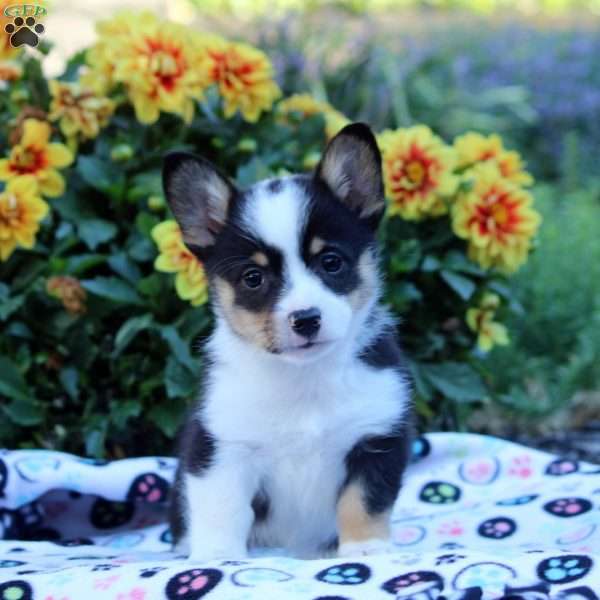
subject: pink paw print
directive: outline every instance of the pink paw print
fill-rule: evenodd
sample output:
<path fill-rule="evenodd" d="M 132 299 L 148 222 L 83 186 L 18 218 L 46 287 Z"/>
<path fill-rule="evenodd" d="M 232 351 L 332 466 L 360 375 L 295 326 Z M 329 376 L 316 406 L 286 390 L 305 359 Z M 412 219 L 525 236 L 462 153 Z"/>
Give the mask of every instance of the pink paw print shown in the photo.
<path fill-rule="evenodd" d="M 530 455 L 520 455 L 522 456 L 517 456 L 512 459 L 511 464 L 508 470 L 508 474 L 518 478 L 525 479 L 530 477 L 533 473 L 533 469 L 531 463 L 531 459 Z"/>
<path fill-rule="evenodd" d="M 209 592 L 219 583 L 222 578 L 222 572 L 215 569 L 191 569 L 177 574 L 171 578 L 167 584 L 165 592 L 168 600 L 197 600 Z"/>
<path fill-rule="evenodd" d="M 94 589 L 102 590 L 104 591 L 109 589 L 115 583 L 120 579 L 120 575 L 114 575 L 112 576 L 95 580 L 94 585 Z"/>
<path fill-rule="evenodd" d="M 552 515 L 565 518 L 577 516 L 593 509 L 590 501 L 584 498 L 561 498 L 553 501 L 549 502 L 544 505 L 544 510 Z"/>
<path fill-rule="evenodd" d="M 457 520 L 454 520 L 442 523 L 441 523 L 436 532 L 440 535 L 444 535 L 456 537 L 464 534 L 464 529 L 461 523 Z"/>

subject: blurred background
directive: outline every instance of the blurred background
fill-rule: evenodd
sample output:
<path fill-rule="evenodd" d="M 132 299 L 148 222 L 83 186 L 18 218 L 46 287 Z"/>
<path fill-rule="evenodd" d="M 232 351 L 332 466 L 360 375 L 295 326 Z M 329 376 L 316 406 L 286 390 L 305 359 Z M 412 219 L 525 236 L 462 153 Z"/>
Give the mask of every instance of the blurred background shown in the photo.
<path fill-rule="evenodd" d="M 354 120 L 366 121 L 378 130 L 424 123 L 447 140 L 469 129 L 502 135 L 506 147 L 519 150 L 535 178 L 536 207 L 544 217 L 537 247 L 524 267 L 511 279 L 513 303 L 506 321 L 512 344 L 494 349 L 482 359 L 485 378 L 494 391 L 494 402 L 459 405 L 455 427 L 506 436 L 570 455 L 599 460 L 600 451 L 600 0 L 340 0 L 336 2 L 281 0 L 188 0 L 165 1 L 61 0 L 49 5 L 46 36 L 56 47 L 43 61 L 48 77 L 62 73 L 68 56 L 94 41 L 94 22 L 124 8 L 146 8 L 186 25 L 256 44 L 273 60 L 277 80 L 285 95 L 308 91 Z M 440 425 L 431 414 L 431 429 Z"/>

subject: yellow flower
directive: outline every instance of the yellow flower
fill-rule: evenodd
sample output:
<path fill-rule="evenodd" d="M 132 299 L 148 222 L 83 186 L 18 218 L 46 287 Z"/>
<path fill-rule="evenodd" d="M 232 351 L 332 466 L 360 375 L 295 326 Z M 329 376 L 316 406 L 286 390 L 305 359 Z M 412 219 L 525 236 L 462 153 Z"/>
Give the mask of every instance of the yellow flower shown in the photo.
<path fill-rule="evenodd" d="M 64 180 L 56 169 L 68 166 L 73 161 L 73 156 L 69 149 L 63 144 L 49 142 L 51 131 L 50 125 L 46 122 L 33 119 L 25 119 L 23 126 L 23 132 L 19 143 L 12 148 L 9 158 L 0 160 L 0 181 L 6 181 L 22 175 L 32 175 L 38 183 L 39 191 L 44 195 L 51 197 L 60 196 L 64 191 Z"/>
<path fill-rule="evenodd" d="M 122 84 L 135 110 L 138 120 L 147 124 L 155 123 L 162 111 L 180 114 L 188 123 L 193 118 L 194 100 L 202 99 L 204 90 L 208 83 L 208 65 L 207 56 L 198 36 L 189 29 L 175 23 L 161 21 L 155 16 L 148 12 L 139 14 L 125 13 L 98 25 L 99 41 L 86 55 L 90 71 L 82 76 L 82 85 L 91 86 L 99 93 L 105 94 L 116 84 Z"/>
<path fill-rule="evenodd" d="M 482 162 L 490 162 L 496 165 L 503 176 L 518 185 L 529 186 L 534 182 L 532 176 L 525 170 L 525 166 L 518 152 L 505 150 L 500 136 L 494 134 L 487 137 L 475 132 L 469 132 L 456 138 L 454 142 L 458 162 L 457 167 L 461 169 L 466 169 Z"/>
<path fill-rule="evenodd" d="M 29 249 L 35 245 L 35 237 L 39 229 L 39 224 L 45 217 L 48 212 L 49 208 L 39 195 L 38 188 L 35 178 L 31 174 L 11 179 L 4 190 L 0 195 L 0 260 L 6 261 L 17 246 Z"/>
<path fill-rule="evenodd" d="M 159 272 L 176 273 L 175 284 L 177 294 L 184 300 L 188 300 L 194 306 L 206 303 L 208 296 L 208 284 L 202 263 L 184 245 L 180 228 L 174 220 L 167 220 L 155 226 L 152 231 L 152 236 L 159 249 L 159 255 L 155 261 L 155 267 Z"/>
<path fill-rule="evenodd" d="M 262 111 L 270 110 L 275 100 L 281 95 L 281 91 L 273 79 L 273 67 L 266 55 L 261 51 L 247 44 L 230 42 L 218 37 L 211 37 L 205 44 L 208 60 L 210 81 L 217 84 L 224 103 L 224 114 L 226 118 L 230 118 L 239 110 L 246 121 L 253 122 L 257 121 Z"/>
<path fill-rule="evenodd" d="M 514 272 L 525 262 L 533 239 L 541 222 L 541 215 L 532 207 L 533 197 L 529 193 L 503 177 L 495 166 L 487 163 L 482 163 L 473 168 L 474 183 L 471 190 L 461 193 L 452 207 L 452 223 L 455 234 L 469 242 L 468 256 L 485 268 L 495 267 L 506 273 Z"/>
<path fill-rule="evenodd" d="M 442 215 L 448 212 L 444 197 L 453 194 L 459 180 L 453 173 L 455 162 L 453 150 L 448 146 L 426 126 L 416 126 L 411 128 L 384 132 L 377 138 L 382 151 L 383 171 L 386 194 L 389 200 L 389 211 L 391 215 L 398 215 L 407 220 L 419 220 L 425 217 Z"/>
<path fill-rule="evenodd" d="M 63 134 L 68 138 L 73 138 L 80 134 L 84 138 L 90 139 L 96 137 L 99 133 L 101 128 L 107 125 L 115 109 L 115 103 L 108 98 L 96 95 L 92 90 L 84 88 L 80 84 L 63 82 L 53 80 L 48 83 L 52 98 L 50 108 L 49 119 L 53 121 L 60 120 L 60 127 Z"/>
<path fill-rule="evenodd" d="M 49 278 L 46 285 L 46 290 L 48 294 L 60 300 L 68 313 L 75 315 L 80 314 L 84 314 L 87 310 L 86 302 L 87 294 L 85 290 L 77 279 L 69 276 L 55 276 Z"/>
<path fill-rule="evenodd" d="M 298 113 L 304 117 L 320 114 L 325 118 L 325 130 L 327 139 L 331 139 L 346 125 L 350 123 L 350 120 L 326 102 L 319 101 L 309 94 L 295 94 L 280 102 L 277 107 L 279 113 L 284 117 L 294 112 Z"/>
<path fill-rule="evenodd" d="M 497 295 L 490 293 L 486 293 L 483 297 L 478 307 L 474 307 L 467 310 L 466 317 L 466 321 L 469 328 L 473 331 L 478 334 L 478 345 L 480 349 L 486 352 L 490 350 L 495 345 L 507 345 L 509 342 L 506 326 L 494 321 L 495 313 L 500 305 L 500 300 Z"/>

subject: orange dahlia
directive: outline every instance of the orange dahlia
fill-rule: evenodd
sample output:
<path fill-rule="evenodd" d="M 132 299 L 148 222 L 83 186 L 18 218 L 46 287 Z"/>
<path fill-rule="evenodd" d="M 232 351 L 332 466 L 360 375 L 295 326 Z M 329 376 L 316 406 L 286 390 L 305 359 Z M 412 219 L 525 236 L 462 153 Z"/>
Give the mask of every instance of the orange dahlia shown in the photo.
<path fill-rule="evenodd" d="M 541 221 L 541 215 L 532 207 L 533 197 L 529 193 L 503 177 L 496 167 L 490 164 L 484 163 L 473 168 L 474 183 L 470 190 L 460 193 L 452 208 L 452 227 L 457 236 L 469 242 L 468 252 L 470 258 L 485 268 L 495 267 L 506 273 L 514 272 L 525 262 L 533 240 Z"/>
<path fill-rule="evenodd" d="M 208 58 L 210 82 L 217 84 L 224 103 L 224 114 L 226 118 L 232 117 L 239 110 L 246 121 L 253 122 L 257 121 L 262 112 L 270 110 L 275 100 L 281 95 L 281 91 L 273 79 L 273 67 L 266 55 L 261 51 L 247 44 L 230 42 L 218 37 L 214 37 L 206 40 L 205 47 Z"/>
<path fill-rule="evenodd" d="M 505 150 L 502 140 L 497 134 L 485 136 L 475 132 L 469 132 L 456 138 L 454 144 L 457 156 L 457 168 L 462 169 L 468 169 L 481 162 L 490 162 L 496 165 L 503 177 L 519 185 L 527 186 L 533 183 L 533 177 L 525 170 L 525 166 L 518 152 Z"/>
<path fill-rule="evenodd" d="M 449 147 L 426 126 L 417 126 L 410 128 L 384 132 L 377 138 L 382 151 L 383 171 L 386 194 L 389 200 L 389 211 L 391 215 L 398 215 L 407 220 L 419 220 L 426 217 L 445 214 L 447 210 L 445 198 L 455 192 L 458 180 L 453 171 L 455 162 L 453 150 Z"/>

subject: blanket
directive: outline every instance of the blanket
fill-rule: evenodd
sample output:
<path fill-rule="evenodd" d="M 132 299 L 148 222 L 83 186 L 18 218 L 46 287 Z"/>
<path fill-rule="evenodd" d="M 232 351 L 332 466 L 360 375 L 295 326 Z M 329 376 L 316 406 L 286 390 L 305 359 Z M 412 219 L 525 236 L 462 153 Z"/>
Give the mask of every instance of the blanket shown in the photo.
<path fill-rule="evenodd" d="M 599 599 L 600 589 L 600 466 L 563 459 L 491 437 L 470 434 L 436 433 L 415 440 L 413 461 L 392 514 L 391 552 L 378 555 L 301 561 L 275 551 L 259 551 L 250 557 L 196 564 L 172 552 L 166 517 L 166 501 L 176 465 L 175 459 L 150 457 L 107 462 L 42 450 L 0 451 L 0 600 L 153 600 L 196 600 L 206 597 L 213 600 L 295 599 L 322 600 L 579 599 Z"/>

